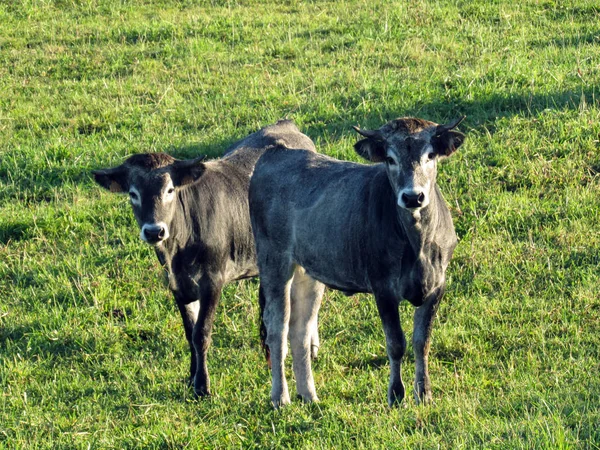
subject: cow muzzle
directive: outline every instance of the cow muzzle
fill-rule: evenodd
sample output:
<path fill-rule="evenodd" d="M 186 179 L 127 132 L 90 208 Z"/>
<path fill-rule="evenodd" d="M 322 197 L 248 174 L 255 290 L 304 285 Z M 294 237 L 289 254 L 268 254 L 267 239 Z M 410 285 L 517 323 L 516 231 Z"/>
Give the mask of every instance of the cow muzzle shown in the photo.
<path fill-rule="evenodd" d="M 162 222 L 151 224 L 144 224 L 141 229 L 140 238 L 144 241 L 152 245 L 156 245 L 167 239 L 169 237 L 169 233 L 168 226 Z"/>
<path fill-rule="evenodd" d="M 417 210 L 422 208 L 428 205 L 429 201 L 427 196 L 424 192 L 412 191 L 403 190 L 399 195 L 397 205 L 405 209 L 412 210 Z"/>

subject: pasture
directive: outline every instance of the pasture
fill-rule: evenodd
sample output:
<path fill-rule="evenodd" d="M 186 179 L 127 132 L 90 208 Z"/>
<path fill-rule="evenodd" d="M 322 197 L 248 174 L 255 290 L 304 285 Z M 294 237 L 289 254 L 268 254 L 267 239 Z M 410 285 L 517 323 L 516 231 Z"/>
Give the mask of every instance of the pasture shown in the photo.
<path fill-rule="evenodd" d="M 219 1 L 1 0 L 0 5 L 0 448 L 600 448 L 600 7 L 592 0 L 457 1 Z M 227 286 L 218 309 L 209 358 L 214 396 L 196 402 L 187 386 L 188 352 L 180 318 L 152 248 L 143 243 L 126 197 L 107 193 L 94 183 L 89 171 L 119 164 L 128 154 L 163 150 L 177 157 L 219 156 L 227 145 L 286 115 L 314 140 L 319 151 L 341 159 L 359 160 L 352 147 L 358 138 L 351 125 L 374 129 L 397 116 L 416 116 L 439 122 L 467 114 L 460 128 L 468 136 L 464 145 L 440 167 L 438 182 L 454 217 L 459 243 L 448 271 L 448 286 L 434 326 L 430 365 L 434 404 L 422 407 L 408 395 L 403 408 L 389 409 L 385 398 L 389 371 L 382 328 L 372 296 L 326 292 L 320 316 L 321 350 L 313 369 L 321 403 L 306 405 L 297 401 L 277 412 L 269 403 L 270 378 L 259 346 L 257 280 Z M 412 385 L 414 361 L 410 344 L 402 373 L 407 387 Z M 400 316 L 410 343 L 413 307 L 403 303 Z M 291 396 L 296 395 L 288 356 Z"/>

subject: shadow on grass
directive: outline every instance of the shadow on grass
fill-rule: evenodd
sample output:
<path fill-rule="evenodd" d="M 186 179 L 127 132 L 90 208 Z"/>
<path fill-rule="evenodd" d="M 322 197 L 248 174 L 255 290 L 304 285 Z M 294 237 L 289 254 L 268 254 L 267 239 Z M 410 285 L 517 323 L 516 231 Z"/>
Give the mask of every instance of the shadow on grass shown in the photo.
<path fill-rule="evenodd" d="M 178 147 L 172 146 L 166 148 L 163 151 L 178 159 L 191 159 L 203 155 L 210 159 L 219 158 L 237 141 L 246 136 L 236 137 L 234 136 L 230 138 L 204 144 L 198 143 L 192 143 Z"/>
<path fill-rule="evenodd" d="M 573 19 L 582 18 L 587 22 L 590 17 L 594 17 L 600 18 L 600 7 L 596 5 L 584 6 L 571 6 L 556 4 L 560 7 L 554 7 L 551 9 L 544 12 L 550 19 L 562 21 L 567 20 L 573 21 Z"/>
<path fill-rule="evenodd" d="M 96 345 L 95 339 L 77 339 L 73 336 L 60 336 L 49 333 L 42 326 L 28 325 L 18 325 L 20 326 L 7 327 L 0 329 L 0 352 L 6 357 L 10 359 L 11 354 L 26 353 L 29 358 L 33 356 L 40 357 L 44 359 L 65 358 L 69 358 L 91 352 Z"/>
<path fill-rule="evenodd" d="M 11 360 L 11 355 L 26 354 L 28 358 L 36 357 L 42 360 L 52 361 L 61 360 L 66 364 L 71 364 L 73 360 L 79 358 L 86 359 L 91 355 L 105 352 L 113 344 L 114 336 L 103 343 L 103 337 L 86 336 L 62 330 L 56 332 L 50 331 L 41 323 L 29 324 L 0 328 L 0 353 Z M 128 352 L 144 354 L 149 353 L 158 359 L 167 358 L 172 350 L 166 345 L 159 329 L 136 326 L 121 326 L 117 332 L 119 341 L 128 347 Z"/>
<path fill-rule="evenodd" d="M 18 181 L 13 184 L 6 184 L 5 188 L 0 191 L 0 203 L 16 201 L 24 205 L 49 203 L 57 199 L 61 195 L 55 188 L 69 184 L 79 184 L 83 182 L 87 179 L 88 175 L 85 170 L 75 166 L 68 166 L 57 168 L 46 168 L 38 173 L 30 174 L 23 173 L 18 177 Z M 0 178 L 8 179 L 8 174 L 0 170 Z"/>
<path fill-rule="evenodd" d="M 7 244 L 10 242 L 16 242 L 31 239 L 33 235 L 35 225 L 33 220 L 17 219 L 0 223 L 0 244 Z"/>
<path fill-rule="evenodd" d="M 352 361 L 347 363 L 346 366 L 353 369 L 360 369 L 371 368 L 378 369 L 386 367 L 388 364 L 388 360 L 387 356 L 377 356 L 369 358 L 359 359 Z"/>
<path fill-rule="evenodd" d="M 520 115 L 534 116 L 545 110 L 579 109 L 583 97 L 587 103 L 599 102 L 595 98 L 596 91 L 591 87 L 582 87 L 582 90 L 570 90 L 548 93 L 495 94 L 477 100 L 465 100 L 452 92 L 444 98 L 421 104 L 415 104 L 403 110 L 399 110 L 382 107 L 369 114 L 361 114 L 351 113 L 342 119 L 313 123 L 301 128 L 301 131 L 313 139 L 321 138 L 330 141 L 334 141 L 347 134 L 355 134 L 352 127 L 356 125 L 366 128 L 376 128 L 397 117 L 408 116 L 415 116 L 442 123 L 464 114 L 468 116 L 463 126 L 469 126 L 476 129 L 484 127 L 489 133 L 495 130 L 494 123 L 501 118 Z M 206 155 L 210 158 L 220 157 L 230 146 L 246 136 L 232 136 L 220 141 L 207 144 L 193 143 L 177 147 L 168 147 L 164 151 L 177 158 L 183 159 Z M 343 104 L 345 108 L 351 111 L 358 110 L 368 92 L 361 92 L 353 98 L 340 98 L 338 103 Z M 302 108 L 311 115 L 311 108 Z M 595 40 L 596 36 L 590 35 L 589 40 Z M 293 115 L 287 118 L 294 119 Z M 265 122 L 263 126 L 270 125 Z"/>
<path fill-rule="evenodd" d="M 530 45 L 535 48 L 545 48 L 549 46 L 564 47 L 576 47 L 588 44 L 600 44 L 600 29 L 599 31 L 578 35 L 563 36 L 563 37 L 546 40 L 540 40 L 532 42 Z"/>
<path fill-rule="evenodd" d="M 95 164 L 84 167 L 78 166 L 71 166 L 47 168 L 34 176 L 21 175 L 16 183 L 7 185 L 0 193 L 0 203 L 16 201 L 23 205 L 34 205 L 52 202 L 56 200 L 62 200 L 60 189 L 67 185 L 78 185 L 82 184 L 91 185 L 95 184 L 90 171 L 94 170 L 117 166 L 131 155 L 127 155 L 117 162 L 99 161 Z M 220 157 L 229 146 L 235 141 L 235 136 L 230 139 L 225 139 L 204 144 L 190 144 L 178 147 L 172 146 L 165 147 L 162 151 L 180 159 L 194 158 L 203 155 L 210 159 Z M 5 225 L 0 230 L 0 241 L 13 240 L 22 235 L 23 227 L 13 223 L 13 226 Z M 0 177 L 8 178 L 8 174 L 0 170 Z"/>
<path fill-rule="evenodd" d="M 500 118 L 519 115 L 534 116 L 547 109 L 578 109 L 584 98 L 586 103 L 597 103 L 593 87 L 586 86 L 579 90 L 570 90 L 548 93 L 494 94 L 481 99 L 465 100 L 451 92 L 444 98 L 421 104 L 415 104 L 403 110 L 395 110 L 383 107 L 368 114 L 350 113 L 342 119 L 325 122 L 312 123 L 300 130 L 313 139 L 321 138 L 328 141 L 337 140 L 342 136 L 355 133 L 351 126 L 358 125 L 365 128 L 377 128 L 389 120 L 401 116 L 417 116 L 440 123 L 447 121 L 464 114 L 468 116 L 462 128 L 485 128 L 487 132 L 493 133 L 495 129 L 495 122 Z M 41 176 L 21 178 L 20 182 L 5 189 L 0 196 L 0 202 L 16 200 L 24 204 L 35 204 L 53 201 L 57 195 L 57 188 L 66 184 L 93 184 L 91 170 L 115 166 L 116 164 L 107 162 L 92 166 L 51 168 L 44 171 Z M 162 150 L 179 159 L 186 159 L 204 155 L 210 158 L 220 157 L 232 144 L 246 136 L 233 136 L 208 143 L 191 143 L 181 146 L 169 146 Z M 353 98 L 340 98 L 338 102 L 350 111 L 358 111 L 363 102 L 363 93 L 358 94 Z M 5 229 L 3 235 L 19 235 L 18 227 L 14 229 Z M 595 36 L 591 35 L 586 38 L 594 42 Z M 312 116 L 310 109 L 304 109 Z"/>
<path fill-rule="evenodd" d="M 575 110 L 579 109 L 584 99 L 586 104 L 599 104 L 594 87 L 586 86 L 578 90 L 569 90 L 550 93 L 538 93 L 524 92 L 520 94 L 506 94 L 498 93 L 478 99 L 464 99 L 451 92 L 444 98 L 439 98 L 434 101 L 413 105 L 403 110 L 394 110 L 384 107 L 369 114 L 350 114 L 342 120 L 329 123 L 322 123 L 311 125 L 302 130 L 314 139 L 318 137 L 331 139 L 349 133 L 355 134 L 351 127 L 357 125 L 364 128 L 378 128 L 388 121 L 397 117 L 408 116 L 420 117 L 439 123 L 443 123 L 464 114 L 467 118 L 461 127 L 465 129 L 470 127 L 476 129 L 485 128 L 487 132 L 494 133 L 497 119 L 521 115 L 525 117 L 533 117 L 546 110 L 562 110 L 566 109 Z M 363 101 L 362 97 L 358 96 L 353 99 L 344 99 L 344 103 L 350 106 L 351 110 L 357 109 Z"/>

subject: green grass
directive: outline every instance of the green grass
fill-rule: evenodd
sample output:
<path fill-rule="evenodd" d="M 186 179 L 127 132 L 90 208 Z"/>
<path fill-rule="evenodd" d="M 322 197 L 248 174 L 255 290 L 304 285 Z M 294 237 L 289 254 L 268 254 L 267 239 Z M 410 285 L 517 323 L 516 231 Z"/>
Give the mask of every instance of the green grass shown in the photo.
<path fill-rule="evenodd" d="M 385 1 L 313 2 L 211 1 L 0 0 L 0 448 L 547 448 L 600 448 L 600 150 L 600 9 L 595 1 Z M 167 151 L 179 157 L 218 155 L 228 144 L 283 116 L 292 117 L 325 154 L 355 161 L 353 124 L 373 128 L 396 116 L 413 115 L 440 122 L 466 113 L 467 143 L 440 168 L 439 182 L 453 213 L 460 242 L 448 272 L 448 289 L 435 325 L 431 359 L 434 405 L 419 408 L 409 397 L 404 408 L 389 410 L 385 401 L 388 373 L 383 334 L 372 298 L 327 292 L 320 319 L 322 349 L 314 370 L 321 403 L 273 411 L 269 403 L 270 379 L 258 346 L 256 281 L 228 286 L 219 309 L 209 361 L 215 398 L 195 402 L 184 383 L 189 358 L 180 320 L 151 249 L 142 244 L 126 198 L 101 191 L 92 181 L 89 170 L 113 165 L 134 152 Z M 411 346 L 402 371 L 407 385 L 412 382 L 414 363 Z M 410 338 L 412 307 L 401 306 L 402 321 Z"/>

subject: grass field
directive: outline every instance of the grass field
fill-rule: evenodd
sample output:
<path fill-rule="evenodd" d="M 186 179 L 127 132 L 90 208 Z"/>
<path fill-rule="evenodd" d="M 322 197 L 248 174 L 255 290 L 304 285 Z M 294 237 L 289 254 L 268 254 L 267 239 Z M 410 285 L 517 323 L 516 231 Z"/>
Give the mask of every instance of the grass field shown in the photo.
<path fill-rule="evenodd" d="M 600 8 L 596 1 L 511 0 L 386 2 L 378 0 L 341 2 L 30 0 L 1 0 L 0 5 L 0 448 L 600 448 Z M 195 402 L 185 385 L 189 355 L 180 320 L 152 249 L 142 243 L 126 197 L 109 194 L 94 184 L 89 170 L 119 164 L 127 154 L 165 150 L 179 157 L 218 156 L 228 144 L 282 117 L 292 117 L 323 153 L 354 161 L 352 124 L 375 128 L 394 117 L 412 115 L 440 122 L 466 113 L 467 143 L 441 167 L 438 181 L 451 208 L 460 240 L 448 273 L 448 289 L 435 325 L 430 368 L 435 403 L 424 408 L 407 399 L 405 408 L 389 410 L 385 398 L 389 371 L 380 322 L 371 296 L 345 297 L 328 290 L 320 316 L 321 352 L 314 369 L 321 404 L 294 404 L 278 412 L 269 405 L 270 377 L 258 348 L 257 281 L 229 285 L 222 298 L 209 357 L 214 398 Z M 411 346 L 402 371 L 407 385 L 413 381 L 414 363 Z M 401 315 L 408 338 L 412 327 L 412 307 L 402 304 Z"/>

